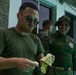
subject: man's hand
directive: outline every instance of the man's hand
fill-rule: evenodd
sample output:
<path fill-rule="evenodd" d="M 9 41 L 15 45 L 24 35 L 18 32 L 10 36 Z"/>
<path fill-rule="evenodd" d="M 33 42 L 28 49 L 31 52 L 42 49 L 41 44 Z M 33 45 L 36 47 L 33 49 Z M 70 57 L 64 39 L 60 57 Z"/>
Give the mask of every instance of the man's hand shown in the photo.
<path fill-rule="evenodd" d="M 35 67 L 39 66 L 38 62 L 29 60 L 30 59 L 20 58 L 15 58 L 16 61 L 15 62 L 17 67 L 22 71 L 26 71 L 27 72 L 34 69 Z"/>
<path fill-rule="evenodd" d="M 22 71 L 27 71 L 32 70 L 36 67 L 39 66 L 38 62 L 34 61 L 24 58 L 14 58 L 16 57 L 12 58 L 6 58 L 0 57 L 0 70 L 5 69 L 17 67 Z"/>

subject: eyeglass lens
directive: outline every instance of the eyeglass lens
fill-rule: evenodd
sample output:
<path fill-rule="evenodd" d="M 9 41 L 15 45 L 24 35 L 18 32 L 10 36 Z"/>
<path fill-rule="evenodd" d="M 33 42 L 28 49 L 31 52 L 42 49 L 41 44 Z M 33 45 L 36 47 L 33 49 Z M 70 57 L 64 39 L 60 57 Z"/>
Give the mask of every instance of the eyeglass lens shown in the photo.
<path fill-rule="evenodd" d="M 39 23 L 38 19 L 33 17 L 29 15 L 27 16 L 22 15 L 24 14 L 20 14 L 24 17 L 25 17 L 26 20 L 29 24 L 33 22 L 32 21 L 34 22 L 34 26 L 38 24 Z"/>
<path fill-rule="evenodd" d="M 39 22 L 37 18 L 33 18 L 32 16 L 26 16 L 26 20 L 29 24 L 30 23 L 33 21 L 35 26 L 36 25 L 39 23 Z"/>

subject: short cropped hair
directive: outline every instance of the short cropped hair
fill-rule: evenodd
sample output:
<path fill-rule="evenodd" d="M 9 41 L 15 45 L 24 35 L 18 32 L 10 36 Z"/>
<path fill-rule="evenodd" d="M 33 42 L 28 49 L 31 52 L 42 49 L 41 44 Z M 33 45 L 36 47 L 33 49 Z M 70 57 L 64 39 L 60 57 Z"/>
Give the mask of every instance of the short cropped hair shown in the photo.
<path fill-rule="evenodd" d="M 52 23 L 50 20 L 44 20 L 42 24 L 43 27 L 46 27 L 53 24 Z"/>
<path fill-rule="evenodd" d="M 38 7 L 35 5 L 31 3 L 27 2 L 25 3 L 24 3 L 20 6 L 19 11 L 19 12 L 22 11 L 28 7 L 32 8 L 38 11 Z"/>

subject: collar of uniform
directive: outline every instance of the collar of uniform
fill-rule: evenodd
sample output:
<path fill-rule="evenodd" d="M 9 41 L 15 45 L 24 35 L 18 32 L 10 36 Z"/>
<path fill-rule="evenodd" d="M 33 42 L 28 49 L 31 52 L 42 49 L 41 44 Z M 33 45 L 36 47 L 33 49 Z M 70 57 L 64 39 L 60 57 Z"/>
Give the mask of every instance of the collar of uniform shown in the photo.
<path fill-rule="evenodd" d="M 62 34 L 58 31 L 56 31 L 57 37 L 65 37 L 67 36 Z"/>
<path fill-rule="evenodd" d="M 24 36 L 25 35 L 29 35 L 31 33 L 25 33 L 27 32 L 21 33 L 19 33 L 16 28 L 14 28 L 17 33 Z"/>

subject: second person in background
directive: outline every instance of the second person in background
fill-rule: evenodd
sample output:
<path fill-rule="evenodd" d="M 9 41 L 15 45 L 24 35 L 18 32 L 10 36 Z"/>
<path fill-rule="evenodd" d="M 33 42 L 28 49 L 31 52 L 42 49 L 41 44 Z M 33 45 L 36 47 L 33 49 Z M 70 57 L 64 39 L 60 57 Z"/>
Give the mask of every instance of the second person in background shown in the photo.
<path fill-rule="evenodd" d="M 52 32 L 53 26 L 52 22 L 49 20 L 44 20 L 42 24 L 42 30 L 38 33 L 38 37 L 39 37 L 41 41 L 45 51 L 44 54 L 45 56 L 48 52 L 49 54 L 50 41 L 50 36 Z"/>

